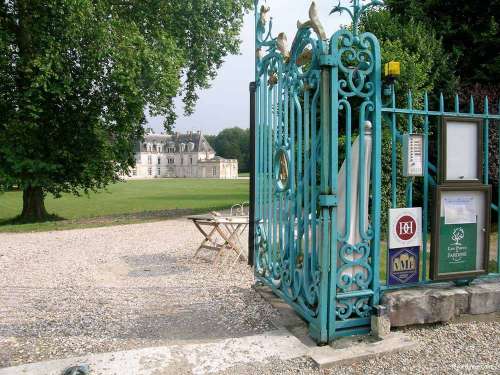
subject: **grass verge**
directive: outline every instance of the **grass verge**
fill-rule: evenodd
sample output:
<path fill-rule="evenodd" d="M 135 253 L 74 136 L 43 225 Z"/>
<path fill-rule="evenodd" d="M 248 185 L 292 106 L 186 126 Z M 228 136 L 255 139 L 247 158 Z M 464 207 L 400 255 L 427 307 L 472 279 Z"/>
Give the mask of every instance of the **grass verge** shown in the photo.
<path fill-rule="evenodd" d="M 0 232 L 19 232 L 57 230 L 133 223 L 162 220 L 186 215 L 224 209 L 236 203 L 248 200 L 248 181 L 244 180 L 173 179 L 156 179 L 154 180 L 139 180 L 123 182 L 112 185 L 105 191 L 77 197 L 67 194 L 58 199 L 48 196 L 46 200 L 46 206 L 51 215 L 46 221 L 34 223 L 22 223 L 16 217 L 21 210 L 22 200 L 22 192 L 8 192 L 0 195 Z"/>

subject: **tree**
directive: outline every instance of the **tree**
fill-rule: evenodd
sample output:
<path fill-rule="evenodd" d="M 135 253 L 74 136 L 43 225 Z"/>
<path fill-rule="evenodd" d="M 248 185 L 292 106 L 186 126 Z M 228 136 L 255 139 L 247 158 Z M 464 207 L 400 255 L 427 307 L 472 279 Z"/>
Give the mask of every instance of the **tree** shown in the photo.
<path fill-rule="evenodd" d="M 48 192 L 58 196 L 63 192 L 79 193 L 102 188 L 115 181 L 134 164 L 134 144 L 143 135 L 144 112 L 146 108 L 154 115 L 166 116 L 165 127 L 169 130 L 175 118 L 173 98 L 182 94 L 186 113 L 191 113 L 197 98 L 196 91 L 207 87 L 226 55 L 238 52 L 238 36 L 244 12 L 251 6 L 251 0 L 128 1 L 124 0 L 56 0 L 48 2 L 20 0 L 5 0 L 0 7 L 0 165 L 0 187 L 18 185 L 23 191 L 23 210 L 21 216 L 25 221 L 46 217 L 44 198 Z"/>
<path fill-rule="evenodd" d="M 215 150 L 217 155 L 230 159 L 238 159 L 239 172 L 248 172 L 250 169 L 249 160 L 250 162 L 250 133 L 249 129 L 242 129 L 238 127 L 223 129 L 217 136 L 213 138 L 211 144 Z"/>
<path fill-rule="evenodd" d="M 455 76 L 455 62 L 450 54 L 446 52 L 441 41 L 433 30 L 423 23 L 412 19 L 407 22 L 399 16 L 392 14 L 386 9 L 368 12 L 362 20 L 361 26 L 364 31 L 368 31 L 376 35 L 380 42 L 382 57 L 382 64 L 392 60 L 399 61 L 401 65 L 401 75 L 396 82 L 396 91 L 401 94 L 399 105 L 405 105 L 406 93 L 411 90 L 416 105 L 421 104 L 425 92 L 436 93 L 442 91 L 449 94 L 453 93 L 459 84 Z"/>
<path fill-rule="evenodd" d="M 500 81 L 500 27 L 499 23 L 500 9 L 500 0 L 473 1 L 465 0 L 385 0 L 391 13 L 403 17 L 405 21 L 413 20 L 424 23 L 429 28 L 435 30 L 437 37 L 443 39 L 443 46 L 457 61 L 456 70 L 464 85 L 487 84 Z"/>
<path fill-rule="evenodd" d="M 407 93 L 411 90 L 414 108 L 422 108 L 425 91 L 429 94 L 443 92 L 449 95 L 456 89 L 458 82 L 454 75 L 455 64 L 452 58 L 444 49 L 440 40 L 431 29 L 421 22 L 412 19 L 406 22 L 401 16 L 391 14 L 387 9 L 369 11 L 361 20 L 361 30 L 373 33 L 380 41 L 383 64 L 392 60 L 399 61 L 401 65 L 401 75 L 395 83 L 397 108 L 407 108 Z M 386 224 L 391 195 L 391 152 L 390 131 L 388 127 L 384 126 L 384 130 L 382 150 L 382 222 Z M 398 203 L 404 202 L 406 181 L 399 170 L 397 185 L 398 189 L 397 194 Z M 397 117 L 397 128 L 402 132 L 407 132 L 407 119 L 403 114 Z M 414 188 L 415 201 L 421 200 L 421 189 L 417 182 Z M 415 117 L 413 123 L 416 129 L 421 129 L 422 121 L 421 117 Z M 398 164 L 401 168 L 402 164 L 400 160 Z M 396 155 L 402 155 L 399 151 Z"/>

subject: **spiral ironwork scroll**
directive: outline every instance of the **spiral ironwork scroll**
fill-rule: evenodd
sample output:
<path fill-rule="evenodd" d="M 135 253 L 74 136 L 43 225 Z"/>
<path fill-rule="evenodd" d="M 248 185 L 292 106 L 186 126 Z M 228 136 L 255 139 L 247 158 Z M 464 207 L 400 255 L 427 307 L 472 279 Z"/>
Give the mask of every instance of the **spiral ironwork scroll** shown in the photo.
<path fill-rule="evenodd" d="M 339 137 L 338 128 L 323 119 L 338 119 L 342 111 L 346 119 L 346 161 L 352 164 L 351 128 L 354 111 L 359 111 L 359 129 L 363 129 L 365 121 L 372 120 L 377 108 L 378 87 L 374 75 L 379 74 L 380 52 L 377 39 L 371 34 L 358 32 L 359 20 L 364 11 L 381 3 L 376 0 L 362 6 L 359 0 L 354 0 L 352 10 L 337 5 L 331 13 L 347 11 L 353 19 L 353 28 L 341 29 L 328 38 L 320 21 L 315 3 L 311 4 L 307 21 L 297 23 L 298 30 L 290 46 L 287 36 L 281 32 L 274 35 L 270 8 L 255 0 L 256 88 L 256 223 L 255 274 L 258 280 L 271 287 L 274 292 L 294 307 L 325 340 L 324 331 L 329 329 L 328 318 L 342 322 L 352 319 L 365 321 L 370 314 L 372 302 L 370 291 L 374 280 L 373 263 L 373 243 L 377 233 L 372 221 L 363 218 L 374 217 L 372 208 L 359 207 L 357 228 L 347 228 L 340 234 L 331 226 L 337 213 L 333 203 L 327 210 L 320 204 L 326 160 L 339 151 L 332 148 L 332 139 L 326 142 L 325 127 L 338 130 L 329 132 L 329 137 Z M 347 189 L 357 188 L 361 197 L 372 193 L 370 182 L 360 173 L 359 188 L 348 185 Z M 360 146 L 358 158 L 364 160 L 366 150 Z M 347 243 L 356 230 L 357 243 Z M 326 95 L 335 95 L 336 101 L 324 100 Z M 360 130 L 360 143 L 364 143 L 364 133 Z M 336 333 L 327 331 L 327 341 Z M 358 323 L 347 322 L 346 326 L 352 327 Z M 331 175 L 326 184 L 332 185 Z M 352 213 L 346 213 L 349 222 Z"/>
<path fill-rule="evenodd" d="M 304 197 L 304 184 L 312 185 L 312 175 L 318 167 L 319 132 L 310 123 L 316 123 L 316 108 L 318 104 L 320 87 L 319 60 L 323 45 L 318 34 L 322 29 L 316 21 L 301 24 L 289 50 L 286 35 L 280 32 L 276 38 L 272 33 L 272 20 L 267 6 L 259 7 L 256 1 L 256 84 L 261 101 L 261 117 L 257 119 L 259 150 L 263 165 L 269 160 L 273 161 L 273 166 L 263 166 L 257 170 L 257 178 L 262 184 L 258 206 L 261 213 L 257 236 L 258 249 L 255 254 L 255 272 L 257 277 L 271 287 L 298 310 L 310 322 L 318 317 L 321 272 L 317 251 L 316 205 L 311 203 L 317 200 L 316 193 L 309 192 L 307 198 Z M 285 153 L 288 159 L 287 184 L 279 183 L 278 179 L 283 177 L 283 172 L 275 169 L 284 166 L 276 162 Z M 309 171 L 303 170 L 306 165 Z"/>
<path fill-rule="evenodd" d="M 359 115 L 359 153 L 358 158 L 360 165 L 365 159 L 365 134 L 364 125 L 367 120 L 373 120 L 380 89 L 376 74 L 380 74 L 380 49 L 377 38 L 372 33 L 359 33 L 358 27 L 360 18 L 365 11 L 375 6 L 382 5 L 381 1 L 372 1 L 364 5 L 355 0 L 351 9 L 337 5 L 331 13 L 346 12 L 352 17 L 352 26 L 348 29 L 340 29 L 332 35 L 329 42 L 333 79 L 337 91 L 331 94 L 338 96 L 338 106 L 332 116 L 339 116 L 340 111 L 345 111 L 345 132 L 348 144 L 345 150 L 348 171 L 352 162 L 351 135 L 353 106 L 361 100 L 361 104 L 356 104 Z M 350 207 L 346 209 L 346 223 L 350 223 L 353 210 L 357 210 L 355 229 L 347 225 L 343 233 L 336 233 L 339 240 L 336 270 L 336 292 L 343 298 L 336 298 L 336 318 L 342 321 L 353 318 L 361 318 L 369 316 L 371 302 L 369 297 L 348 297 L 352 293 L 365 291 L 369 293 L 374 280 L 372 258 L 373 252 L 371 247 L 375 232 L 370 220 L 366 220 L 369 214 L 373 217 L 373 211 L 366 212 L 363 202 L 367 194 L 373 195 L 370 183 L 365 180 L 365 171 L 359 167 L 358 176 L 358 186 L 350 186 L 349 174 L 346 174 L 347 191 L 358 188 L 358 207 Z M 358 243 L 347 243 L 350 238 L 357 238 Z M 346 206 L 350 205 L 349 194 L 346 194 Z"/>

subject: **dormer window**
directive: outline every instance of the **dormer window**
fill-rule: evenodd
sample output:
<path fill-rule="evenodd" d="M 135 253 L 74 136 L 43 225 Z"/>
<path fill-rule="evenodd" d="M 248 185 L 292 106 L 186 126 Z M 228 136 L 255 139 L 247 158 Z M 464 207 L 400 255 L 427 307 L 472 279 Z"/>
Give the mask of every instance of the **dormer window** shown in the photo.
<path fill-rule="evenodd" d="M 188 151 L 191 152 L 194 150 L 195 144 L 193 142 L 189 142 L 188 145 Z"/>
<path fill-rule="evenodd" d="M 185 147 L 186 147 L 185 143 L 181 143 L 180 146 L 180 151 L 183 152 L 185 151 Z"/>

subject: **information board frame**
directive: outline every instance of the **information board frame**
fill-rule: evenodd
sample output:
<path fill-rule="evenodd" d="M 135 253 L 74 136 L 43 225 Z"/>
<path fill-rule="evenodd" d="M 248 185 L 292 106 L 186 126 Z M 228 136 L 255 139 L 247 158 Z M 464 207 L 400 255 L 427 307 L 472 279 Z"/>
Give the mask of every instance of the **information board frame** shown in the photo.
<path fill-rule="evenodd" d="M 491 198 L 492 192 L 491 185 L 465 184 L 451 184 L 449 185 L 440 185 L 436 187 L 434 196 L 435 208 L 432 223 L 431 254 L 430 269 L 430 279 L 438 281 L 444 281 L 472 279 L 478 276 L 488 274 L 490 231 L 491 226 L 490 217 Z M 480 209 L 481 212 L 477 212 L 477 217 L 481 216 L 481 221 L 484 225 L 477 226 L 476 231 L 477 239 L 481 233 L 483 237 L 482 242 L 483 243 L 482 250 L 483 257 L 479 268 L 476 261 L 476 269 L 472 271 L 445 273 L 439 271 L 439 262 L 442 256 L 440 249 L 440 236 L 442 228 L 441 218 L 442 204 L 442 197 L 451 192 L 478 193 L 484 194 L 484 204 Z"/>
<path fill-rule="evenodd" d="M 439 146 L 439 180 L 441 184 L 482 184 L 483 170 L 483 122 L 481 119 L 468 117 L 461 117 L 443 116 L 441 120 Z M 475 165 L 476 167 L 476 179 L 468 179 L 462 178 L 452 179 L 448 179 L 447 175 L 449 167 L 449 161 L 447 156 L 448 146 L 448 123 L 453 122 L 467 124 L 473 124 L 477 127 L 476 139 L 471 142 L 477 146 L 477 153 L 475 157 L 477 161 Z M 459 147 L 455 147 L 460 154 L 464 154 L 464 150 Z"/>

